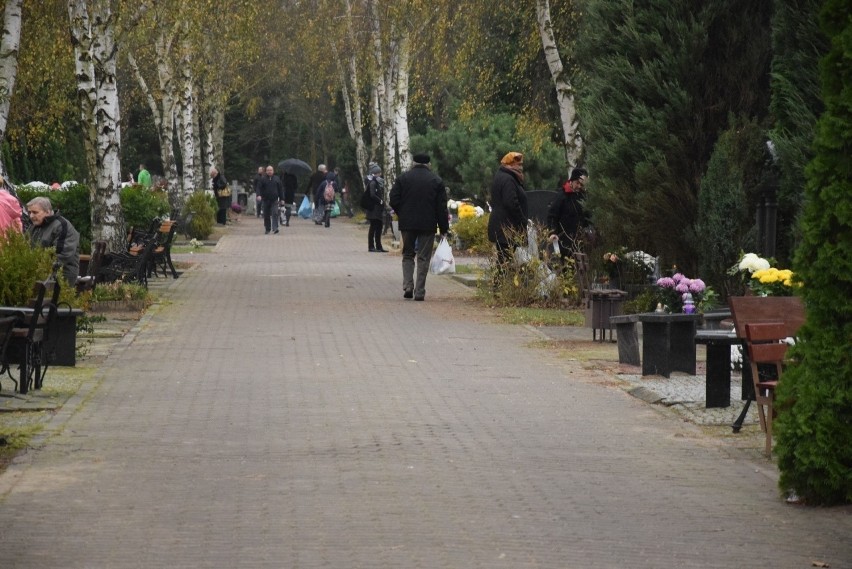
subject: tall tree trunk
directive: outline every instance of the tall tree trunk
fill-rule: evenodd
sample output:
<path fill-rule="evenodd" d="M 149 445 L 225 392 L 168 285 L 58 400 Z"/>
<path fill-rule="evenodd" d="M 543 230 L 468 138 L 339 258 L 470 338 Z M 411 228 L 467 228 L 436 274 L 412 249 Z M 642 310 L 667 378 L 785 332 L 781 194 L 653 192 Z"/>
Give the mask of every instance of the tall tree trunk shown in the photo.
<path fill-rule="evenodd" d="M 566 158 L 569 167 L 576 167 L 582 156 L 583 142 L 578 130 L 578 122 L 574 96 L 574 90 L 562 61 L 556 43 L 550 13 L 549 0 L 536 0 L 536 15 L 546 61 L 555 87 L 557 100 L 563 132 L 563 140 Z"/>
<path fill-rule="evenodd" d="M 174 33 L 169 31 L 168 36 L 164 33 L 159 34 L 155 42 L 156 61 L 158 85 L 156 92 L 150 88 L 132 54 L 128 54 L 128 61 L 147 101 L 152 114 L 160 148 L 160 157 L 164 174 L 167 184 L 167 192 L 170 205 L 173 210 L 179 210 L 184 206 L 174 151 L 176 94 L 174 67 L 171 61 Z"/>
<path fill-rule="evenodd" d="M 356 58 L 354 25 L 352 17 L 352 8 L 350 0 L 346 0 L 346 35 L 349 47 L 345 67 L 341 61 L 340 54 L 337 53 L 338 70 L 345 110 L 348 132 L 356 147 L 356 162 L 361 175 L 359 179 L 363 180 L 368 175 L 368 155 L 363 133 L 363 122 L 360 95 L 360 84 Z"/>
<path fill-rule="evenodd" d="M 2 37 L 0 41 L 0 147 L 5 139 L 11 99 L 13 93 L 17 75 L 18 55 L 21 33 L 21 16 L 23 0 L 6 0 L 3 22 Z M 0 176 L 7 177 L 6 168 L 0 156 Z"/>
<path fill-rule="evenodd" d="M 373 42 L 373 55 L 375 67 L 374 73 L 375 89 L 378 102 L 378 111 L 377 120 L 379 129 L 378 134 L 381 141 L 383 168 L 383 173 L 387 182 L 386 186 L 392 185 L 396 176 L 395 141 L 390 102 L 393 96 L 393 66 L 388 64 L 385 60 L 382 45 L 382 37 L 381 22 L 377 0 L 370 0 L 370 14 Z"/>
<path fill-rule="evenodd" d="M 75 74 L 77 85 L 77 98 L 80 110 L 80 122 L 84 146 L 87 169 L 87 181 L 90 191 L 90 197 L 94 199 L 94 182 L 96 178 L 97 162 L 96 156 L 97 138 L 96 104 L 97 94 L 94 65 L 92 57 L 92 33 L 87 6 L 83 3 L 69 0 L 68 7 L 71 41 L 74 51 Z"/>
<path fill-rule="evenodd" d="M 410 148 L 410 137 L 407 112 L 409 96 L 410 56 L 410 36 L 408 32 L 404 32 L 398 43 L 398 56 L 395 86 L 395 97 L 393 103 L 393 119 L 400 165 L 400 171 L 405 172 L 411 167 L 412 159 Z"/>
<path fill-rule="evenodd" d="M 120 248 L 124 242 L 125 227 L 120 205 L 119 192 L 121 180 L 120 149 L 120 111 L 116 75 L 115 17 L 107 0 L 92 1 L 89 8 L 86 3 L 69 0 L 68 7 L 78 84 L 78 99 L 81 105 L 81 114 L 91 180 L 90 189 L 93 240 L 105 240 L 111 247 Z"/>
<path fill-rule="evenodd" d="M 180 144 L 182 159 L 182 187 L 183 195 L 187 196 L 197 189 L 205 189 L 205 185 L 198 185 L 198 167 L 196 142 L 198 138 L 195 132 L 194 107 L 195 107 L 193 78 L 188 58 L 184 58 L 181 66 L 178 111 L 178 136 Z"/>

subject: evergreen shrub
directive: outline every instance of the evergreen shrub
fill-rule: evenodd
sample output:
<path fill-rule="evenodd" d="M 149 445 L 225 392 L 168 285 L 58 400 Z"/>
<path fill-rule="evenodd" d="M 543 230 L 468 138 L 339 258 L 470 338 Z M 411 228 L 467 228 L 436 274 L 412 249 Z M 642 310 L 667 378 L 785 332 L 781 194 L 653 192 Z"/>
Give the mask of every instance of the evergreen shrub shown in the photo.
<path fill-rule="evenodd" d="M 795 255 L 793 269 L 803 283 L 801 290 L 808 317 L 789 356 L 795 363 L 784 374 L 777 390 L 778 408 L 776 454 L 781 475 L 779 482 L 782 492 L 792 491 L 809 504 L 828 504 L 852 503 L 852 353 L 852 235 L 852 172 L 849 159 L 852 154 L 852 108 L 848 99 L 852 84 L 852 21 L 848 16 L 848 0 L 826 0 L 819 19 L 832 47 L 820 64 L 826 110 L 816 127 L 815 157 L 807 169 L 806 200 L 800 226 L 802 241 Z"/>
<path fill-rule="evenodd" d="M 487 230 L 488 222 L 490 215 L 486 214 L 479 217 L 471 217 L 460 219 L 451 226 L 451 230 L 456 237 L 461 241 L 465 250 L 469 253 L 483 255 L 491 253 L 493 246 L 488 239 Z"/>
<path fill-rule="evenodd" d="M 186 232 L 191 238 L 202 240 L 207 239 L 212 233 L 215 220 L 215 214 L 217 210 L 215 199 L 207 195 L 206 192 L 201 191 L 192 193 L 187 199 L 182 212 L 182 216 L 188 224 Z"/>
<path fill-rule="evenodd" d="M 39 280 L 45 280 L 50 276 L 55 256 L 55 250 L 37 247 L 31 248 L 28 237 L 9 228 L 5 233 L 0 233 L 0 304 L 7 306 L 24 306 L 32 296 L 33 284 Z"/>
<path fill-rule="evenodd" d="M 131 227 L 147 229 L 153 219 L 162 217 L 170 213 L 170 207 L 165 192 L 158 190 L 151 190 L 139 185 L 132 185 L 121 189 L 120 198 L 122 209 L 127 227 Z"/>

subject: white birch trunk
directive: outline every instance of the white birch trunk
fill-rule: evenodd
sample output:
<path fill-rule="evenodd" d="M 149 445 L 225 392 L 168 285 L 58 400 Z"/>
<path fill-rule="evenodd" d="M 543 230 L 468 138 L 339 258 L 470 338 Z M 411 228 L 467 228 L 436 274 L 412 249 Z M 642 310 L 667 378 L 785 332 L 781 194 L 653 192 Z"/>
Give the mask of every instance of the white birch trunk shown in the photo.
<path fill-rule="evenodd" d="M 393 77 L 391 66 L 386 63 L 383 56 L 381 27 L 378 3 L 373 0 L 370 3 L 370 16 L 372 28 L 373 48 L 373 55 L 375 67 L 374 81 L 378 106 L 377 121 L 382 153 L 383 171 L 387 187 L 392 185 L 396 176 L 395 145 L 390 101 L 393 95 L 392 82 L 387 79 Z"/>
<path fill-rule="evenodd" d="M 352 8 L 350 0 L 346 0 L 346 33 L 349 44 L 347 63 L 344 67 L 338 52 L 337 58 L 340 81 L 346 116 L 348 132 L 356 147 L 356 161 L 360 174 L 361 181 L 368 175 L 368 155 L 363 134 L 363 122 L 360 95 L 360 85 L 355 48 L 356 43 L 352 15 Z"/>
<path fill-rule="evenodd" d="M 583 149 L 583 141 L 578 130 L 578 122 L 574 96 L 574 89 L 570 82 L 567 71 L 564 67 L 556 43 L 550 13 L 549 0 L 536 0 L 536 15 L 546 61 L 555 87 L 557 100 L 563 131 L 566 159 L 569 167 L 577 167 L 582 155 Z"/>
<path fill-rule="evenodd" d="M 412 158 L 410 148 L 410 136 L 407 113 L 409 96 L 410 59 L 410 37 L 408 33 L 404 32 L 398 44 L 398 56 L 395 86 L 395 97 L 393 103 L 393 120 L 401 173 L 407 171 L 412 166 Z"/>
<path fill-rule="evenodd" d="M 92 240 L 105 240 L 113 249 L 122 246 L 124 241 L 124 224 L 119 197 L 121 177 L 120 154 L 120 117 L 116 73 L 115 17 L 111 10 L 109 0 L 100 0 L 87 3 L 68 0 L 68 10 L 72 44 L 74 48 L 78 98 L 81 111 L 81 120 L 89 170 Z"/>
<path fill-rule="evenodd" d="M 156 93 L 151 89 L 141 72 L 132 54 L 128 54 L 128 60 L 148 104 L 152 114 L 160 148 L 160 157 L 167 186 L 167 192 L 170 205 L 173 209 L 180 210 L 183 204 L 174 151 L 175 91 L 174 70 L 170 59 L 173 36 L 167 38 L 164 34 L 160 34 L 155 42 L 158 88 Z"/>
<path fill-rule="evenodd" d="M 18 63 L 18 54 L 20 45 L 22 0 L 6 0 L 3 22 L 2 37 L 0 41 L 0 146 L 4 142 L 7 129 L 11 98 L 13 94 L 16 80 Z M 2 158 L 0 158 L 0 174 L 6 179 L 7 173 Z"/>
<path fill-rule="evenodd" d="M 95 82 L 95 73 L 92 55 L 92 32 L 87 8 L 85 4 L 73 0 L 69 0 L 68 7 L 71 41 L 74 51 L 75 74 L 77 86 L 77 96 L 80 112 L 80 122 L 83 138 L 87 168 L 87 181 L 90 191 L 90 198 L 94 202 L 95 194 L 95 187 L 93 181 L 96 177 L 97 163 L 96 155 L 97 137 L 96 105 L 97 89 Z"/>
<path fill-rule="evenodd" d="M 117 80 L 117 46 L 115 42 L 116 15 L 112 12 L 109 0 L 94 2 L 92 55 L 95 63 L 95 75 L 98 92 L 96 106 L 97 134 L 97 180 L 96 184 L 97 198 L 92 204 L 93 230 L 93 237 L 104 240 L 116 246 L 124 242 L 125 226 L 119 196 L 121 184 L 121 173 L 120 150 L 121 143 L 119 98 Z"/>
<path fill-rule="evenodd" d="M 185 197 L 197 189 L 206 189 L 206 184 L 197 185 L 198 177 L 198 166 L 196 159 L 198 152 L 196 146 L 197 136 L 194 131 L 195 125 L 194 117 L 193 80 L 189 61 L 185 59 L 181 66 L 181 79 L 178 97 L 178 135 L 182 157 L 182 190 Z"/>

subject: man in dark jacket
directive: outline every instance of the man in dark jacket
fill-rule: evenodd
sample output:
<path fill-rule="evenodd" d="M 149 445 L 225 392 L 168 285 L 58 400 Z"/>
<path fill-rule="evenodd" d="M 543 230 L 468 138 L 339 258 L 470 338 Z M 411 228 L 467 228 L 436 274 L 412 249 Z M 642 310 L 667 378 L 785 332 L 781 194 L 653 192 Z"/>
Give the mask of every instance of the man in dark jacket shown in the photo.
<path fill-rule="evenodd" d="M 425 300 L 425 283 L 430 263 L 436 229 L 445 237 L 449 229 L 446 188 L 441 178 L 431 172 L 429 167 L 430 157 L 425 154 L 413 155 L 414 166 L 396 179 L 390 192 L 389 203 L 398 216 L 400 229 L 402 236 L 402 261 L 404 298 L 413 298 L 418 301 Z M 415 257 L 416 259 L 416 283 L 415 280 Z"/>
<path fill-rule="evenodd" d="M 256 216 L 261 218 L 262 212 L 262 199 L 258 190 L 258 186 L 264 175 L 265 170 L 263 166 L 259 166 L 256 174 L 253 179 L 252 185 L 255 198 Z"/>
<path fill-rule="evenodd" d="M 558 239 L 561 254 L 563 258 L 570 256 L 576 248 L 576 243 L 579 231 L 588 225 L 588 217 L 584 209 L 585 193 L 585 186 L 588 174 L 586 170 L 581 168 L 574 168 L 571 173 L 569 181 L 564 184 L 562 194 L 552 202 L 548 212 L 547 225 L 551 232 L 549 237 L 552 242 Z"/>
<path fill-rule="evenodd" d="M 50 199 L 43 197 L 36 197 L 27 203 L 27 211 L 33 225 L 28 230 L 32 246 L 55 249 L 58 261 L 62 264 L 63 275 L 68 284 L 72 287 L 76 286 L 76 282 L 79 271 L 79 234 L 70 222 L 60 215 L 54 213 Z"/>
<path fill-rule="evenodd" d="M 275 175 L 273 166 L 270 165 L 266 167 L 265 174 L 258 183 L 258 191 L 262 198 L 263 216 L 265 230 L 265 234 L 269 234 L 271 230 L 276 234 L 279 233 L 279 215 L 278 206 L 279 200 L 284 199 L 284 192 L 282 183 L 279 177 Z"/>
<path fill-rule="evenodd" d="M 498 257 L 498 261 L 501 266 L 510 261 L 515 245 L 512 239 L 513 234 L 520 234 L 526 229 L 528 218 L 527 199 L 524 188 L 523 155 L 517 152 L 509 152 L 502 158 L 500 167 L 494 178 L 491 189 L 490 200 L 491 211 L 488 227 L 488 239 L 496 245 Z"/>

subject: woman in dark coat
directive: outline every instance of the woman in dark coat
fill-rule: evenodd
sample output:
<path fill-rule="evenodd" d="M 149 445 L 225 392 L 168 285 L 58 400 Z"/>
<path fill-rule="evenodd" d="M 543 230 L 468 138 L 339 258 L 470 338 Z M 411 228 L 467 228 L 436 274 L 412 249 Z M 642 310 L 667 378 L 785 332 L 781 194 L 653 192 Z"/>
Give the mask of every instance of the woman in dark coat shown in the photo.
<path fill-rule="evenodd" d="M 368 234 L 368 252 L 388 252 L 383 248 L 381 239 L 383 222 L 385 209 L 384 198 L 384 181 L 381 175 L 381 167 L 372 162 L 369 169 L 369 174 L 365 181 L 365 195 L 363 203 L 367 219 L 370 223 Z"/>
<path fill-rule="evenodd" d="M 230 191 L 225 177 L 219 172 L 217 168 L 213 167 L 210 171 L 211 183 L 211 188 L 214 193 L 217 203 L 218 208 L 216 218 L 217 223 L 221 225 L 226 225 L 227 219 L 227 211 L 230 207 L 232 200 Z"/>
<path fill-rule="evenodd" d="M 574 168 L 571 173 L 569 181 L 564 184 L 562 193 L 551 204 L 548 211 L 547 224 L 551 232 L 549 236 L 550 241 L 558 240 L 560 252 L 563 259 L 569 256 L 577 247 L 577 241 L 581 230 L 589 225 L 589 217 L 584 208 L 585 194 L 585 186 L 588 175 L 587 170 L 580 168 Z"/>
<path fill-rule="evenodd" d="M 502 265 L 510 261 L 515 245 L 507 234 L 507 230 L 515 233 L 525 231 L 528 220 L 527 198 L 524 190 L 523 155 L 517 152 L 508 152 L 501 161 L 501 165 L 493 180 L 490 199 L 491 212 L 488 227 L 488 239 L 497 246 L 498 262 Z"/>

